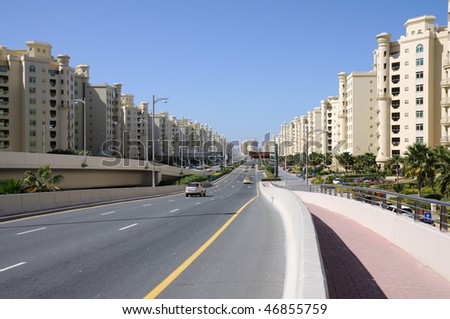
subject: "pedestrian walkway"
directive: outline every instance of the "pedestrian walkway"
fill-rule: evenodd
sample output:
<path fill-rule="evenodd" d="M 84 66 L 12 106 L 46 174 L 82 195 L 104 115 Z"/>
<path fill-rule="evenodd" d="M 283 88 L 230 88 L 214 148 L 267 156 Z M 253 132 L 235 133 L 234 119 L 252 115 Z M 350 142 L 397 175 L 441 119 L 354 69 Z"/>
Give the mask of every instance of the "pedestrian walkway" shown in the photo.
<path fill-rule="evenodd" d="M 424 265 L 400 248 L 371 230 L 352 220 L 338 213 L 330 211 L 312 203 L 305 203 L 312 214 L 318 237 L 328 285 L 329 298 L 342 299 L 347 298 L 370 299 L 388 298 L 401 299 L 450 299 L 450 282 L 433 270 Z"/>

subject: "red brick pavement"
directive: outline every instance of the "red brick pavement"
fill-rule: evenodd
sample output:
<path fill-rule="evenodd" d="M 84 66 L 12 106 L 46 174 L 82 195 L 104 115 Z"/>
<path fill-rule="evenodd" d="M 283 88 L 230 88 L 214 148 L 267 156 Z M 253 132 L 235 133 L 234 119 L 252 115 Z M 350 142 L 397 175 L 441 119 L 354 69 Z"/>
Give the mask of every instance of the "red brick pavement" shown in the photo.
<path fill-rule="evenodd" d="M 422 264 L 403 250 L 369 229 L 354 221 L 340 214 L 325 209 L 310 203 L 305 203 L 312 214 L 318 237 L 328 284 L 329 298 L 344 299 L 354 298 L 363 299 L 392 298 L 397 299 L 450 299 L 450 282 L 436 272 Z"/>

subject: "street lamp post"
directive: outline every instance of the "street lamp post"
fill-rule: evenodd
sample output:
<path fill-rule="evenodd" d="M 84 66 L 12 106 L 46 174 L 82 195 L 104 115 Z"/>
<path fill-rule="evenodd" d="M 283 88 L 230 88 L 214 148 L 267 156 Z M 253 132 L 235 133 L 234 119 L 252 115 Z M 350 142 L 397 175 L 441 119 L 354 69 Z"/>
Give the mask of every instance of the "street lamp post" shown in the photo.
<path fill-rule="evenodd" d="M 308 191 L 308 164 L 309 150 L 309 127 L 308 122 L 304 123 L 306 124 L 306 175 L 305 179 L 306 183 L 306 191 Z"/>
<path fill-rule="evenodd" d="M 144 148 L 145 154 L 145 169 L 148 169 L 148 134 L 146 134 L 146 143 Z M 147 125 L 147 130 L 148 128 L 148 121 L 144 119 L 141 119 L 139 122 Z M 140 155 L 139 158 L 140 160 Z"/>
<path fill-rule="evenodd" d="M 155 187 L 155 137 L 154 133 L 155 111 L 155 104 L 158 102 L 167 103 L 168 98 L 155 98 L 155 94 L 152 97 L 152 123 L 151 127 L 152 135 L 152 187 Z"/>
<path fill-rule="evenodd" d="M 86 167 L 87 166 L 86 159 L 86 124 L 87 126 L 86 119 L 86 107 L 85 98 L 81 99 L 76 99 L 75 98 L 74 103 L 81 102 L 79 103 L 83 103 L 83 140 L 84 138 L 83 147 L 84 148 L 83 150 L 84 156 L 83 161 L 81 165 L 82 167 Z"/>
<path fill-rule="evenodd" d="M 54 128 L 54 126 L 53 125 L 49 125 L 43 124 L 43 132 L 44 136 L 43 141 L 43 152 L 45 155 L 46 151 L 46 134 L 47 136 L 46 129 L 49 128 Z"/>

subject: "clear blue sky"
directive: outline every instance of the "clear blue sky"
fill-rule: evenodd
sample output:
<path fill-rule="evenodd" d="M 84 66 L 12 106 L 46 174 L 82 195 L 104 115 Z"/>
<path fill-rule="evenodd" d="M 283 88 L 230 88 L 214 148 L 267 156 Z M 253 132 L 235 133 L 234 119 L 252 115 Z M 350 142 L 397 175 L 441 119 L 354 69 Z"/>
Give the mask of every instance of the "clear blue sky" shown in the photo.
<path fill-rule="evenodd" d="M 7 1 L 2 2 L 2 29 L 0 35 L 0 44 L 12 49 L 24 49 L 26 41 L 34 40 L 51 43 L 54 56 L 65 53 L 71 56 L 71 67 L 81 63 L 91 65 L 91 83 L 123 83 L 123 93 L 134 94 L 136 105 L 141 101 L 150 101 L 152 94 L 170 98 L 169 104 L 157 104 L 157 111 L 166 111 L 180 118 L 185 117 L 211 126 L 215 130 L 231 139 L 240 140 L 251 138 L 262 140 L 265 133 L 278 134 L 281 123 L 308 112 L 320 104 L 320 100 L 337 94 L 337 76 L 338 72 L 368 71 L 372 68 L 373 52 L 377 45 L 375 35 L 384 32 L 390 32 L 395 40 L 405 33 L 404 24 L 409 18 L 425 15 L 435 15 L 437 25 L 447 25 L 447 0 L 378 0 L 374 1 L 350 0 L 145 0 L 75 1 L 26 0 L 21 2 Z"/>

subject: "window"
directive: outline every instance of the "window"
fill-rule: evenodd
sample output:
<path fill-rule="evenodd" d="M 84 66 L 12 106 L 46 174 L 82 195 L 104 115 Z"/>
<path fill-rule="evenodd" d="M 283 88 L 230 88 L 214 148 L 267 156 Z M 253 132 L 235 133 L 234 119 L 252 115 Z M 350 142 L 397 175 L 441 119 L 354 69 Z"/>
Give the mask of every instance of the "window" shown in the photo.
<path fill-rule="evenodd" d="M 36 71 L 36 69 L 34 65 L 30 65 L 29 68 L 29 72 L 35 73 Z"/>
<path fill-rule="evenodd" d="M 34 94 L 36 93 L 36 89 L 34 86 L 33 88 L 29 88 L 29 93 Z"/>
<path fill-rule="evenodd" d="M 416 79 L 422 79 L 424 77 L 423 72 L 424 71 L 418 71 L 420 72 L 416 72 Z"/>
<path fill-rule="evenodd" d="M 424 100 L 423 97 L 418 97 L 420 98 L 416 98 L 416 105 L 423 105 L 424 104 Z"/>
<path fill-rule="evenodd" d="M 395 134 L 400 132 L 400 125 L 393 125 L 392 128 L 392 132 L 395 133 Z"/>
<path fill-rule="evenodd" d="M 392 102 L 392 106 L 395 110 L 396 109 L 400 106 L 400 100 L 393 100 Z"/>
<path fill-rule="evenodd" d="M 422 123 L 418 123 L 420 124 L 416 124 L 416 130 L 419 131 L 423 131 L 424 128 Z"/>
<path fill-rule="evenodd" d="M 416 137 L 416 143 L 423 143 L 424 142 L 424 138 L 422 137 Z"/>
<path fill-rule="evenodd" d="M 422 92 L 424 89 L 422 84 L 418 84 L 420 85 L 416 85 L 416 92 Z"/>
<path fill-rule="evenodd" d="M 400 113 L 396 112 L 397 113 L 392 113 L 392 120 L 394 121 L 398 121 L 400 118 Z"/>
<path fill-rule="evenodd" d="M 423 46 L 424 45 L 420 44 L 416 46 L 416 53 L 422 53 L 424 50 Z"/>
<path fill-rule="evenodd" d="M 409 48 L 406 48 L 405 51 L 405 53 L 409 53 Z"/>
<path fill-rule="evenodd" d="M 416 66 L 423 66 L 424 64 L 424 60 L 423 58 L 419 58 L 417 59 L 416 60 Z"/>
<path fill-rule="evenodd" d="M 397 138 L 392 138 L 392 145 L 395 146 L 399 146 L 400 142 L 400 138 L 396 137 Z"/>
<path fill-rule="evenodd" d="M 416 112 L 416 118 L 423 118 L 423 111 L 421 110 L 417 111 Z"/>
<path fill-rule="evenodd" d="M 400 157 L 400 150 L 392 150 L 392 157 Z"/>
<path fill-rule="evenodd" d="M 29 83 L 36 83 L 36 78 L 34 77 L 29 77 Z"/>
<path fill-rule="evenodd" d="M 409 61 L 405 61 L 405 66 L 409 66 Z"/>

